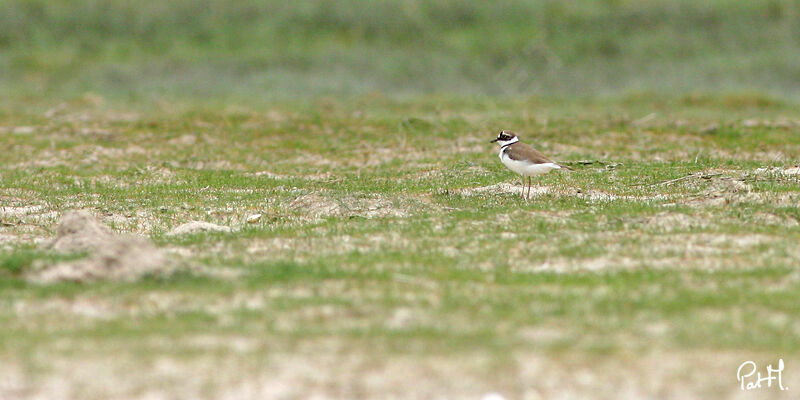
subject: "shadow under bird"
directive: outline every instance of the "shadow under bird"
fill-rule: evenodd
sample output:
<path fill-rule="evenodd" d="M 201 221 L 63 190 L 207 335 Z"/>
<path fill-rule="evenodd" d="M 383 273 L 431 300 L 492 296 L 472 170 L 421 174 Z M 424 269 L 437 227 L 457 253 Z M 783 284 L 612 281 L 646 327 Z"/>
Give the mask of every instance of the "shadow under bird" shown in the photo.
<path fill-rule="evenodd" d="M 497 142 L 500 146 L 499 156 L 501 161 L 506 167 L 522 176 L 523 182 L 522 196 L 529 199 L 532 182 L 532 176 L 543 175 L 553 170 L 560 169 L 572 170 L 572 168 L 554 162 L 532 147 L 522 142 L 514 132 L 503 130 L 498 135 L 491 143 Z M 525 190 L 526 178 L 528 191 L 525 195 Z"/>

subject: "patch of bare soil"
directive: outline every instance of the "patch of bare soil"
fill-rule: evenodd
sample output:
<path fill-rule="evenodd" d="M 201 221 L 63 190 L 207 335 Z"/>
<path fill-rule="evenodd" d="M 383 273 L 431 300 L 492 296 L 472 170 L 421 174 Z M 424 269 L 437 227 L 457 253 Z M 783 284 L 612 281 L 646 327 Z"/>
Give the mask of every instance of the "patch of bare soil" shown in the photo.
<path fill-rule="evenodd" d="M 252 173 L 247 173 L 244 175 L 254 176 L 258 177 L 262 176 L 277 180 L 301 179 L 311 181 L 326 181 L 330 180 L 333 175 L 329 172 L 322 173 L 318 174 L 294 175 L 290 175 L 280 174 L 265 170 Z"/>
<path fill-rule="evenodd" d="M 413 241 L 399 234 L 391 232 L 380 234 L 372 234 L 364 236 L 334 235 L 314 239 L 290 237 L 279 237 L 249 240 L 246 250 L 246 254 L 251 257 L 268 257 L 291 250 L 294 260 L 303 260 L 313 257 L 318 257 L 322 254 L 327 255 L 335 255 L 356 252 L 365 253 L 382 251 L 388 249 L 396 249 L 400 251 L 413 251 L 418 249 L 419 245 Z"/>
<path fill-rule="evenodd" d="M 744 268 L 754 265 L 785 260 L 790 261 L 790 257 L 797 257 L 797 254 L 783 255 L 773 250 L 761 251 L 758 246 L 775 242 L 778 238 L 773 236 L 758 234 L 745 234 L 741 235 L 709 233 L 677 233 L 653 235 L 648 238 L 648 246 L 638 254 L 633 248 L 617 245 L 606 245 L 607 254 L 592 258 L 579 258 L 551 257 L 539 259 L 524 256 L 525 253 L 513 248 L 508 251 L 517 260 L 511 267 L 512 271 L 522 273 L 542 272 L 571 273 L 581 271 L 595 271 L 624 270 L 645 267 L 674 269 L 679 268 L 695 269 Z M 657 221 L 672 229 L 677 226 L 694 223 L 695 219 L 669 216 L 665 214 L 662 221 Z M 574 240 L 582 240 L 578 235 Z"/>
<path fill-rule="evenodd" d="M 48 208 L 42 205 L 18 205 L 20 206 L 5 205 L 0 208 L 0 221 L 9 224 L 43 224 L 58 217 L 58 213 L 54 211 L 49 211 Z M 8 203 L 20 203 L 24 204 L 24 201 L 13 200 Z"/>
<path fill-rule="evenodd" d="M 298 156 L 291 160 L 291 163 L 297 165 L 311 165 L 315 166 L 324 167 L 334 168 L 343 166 L 341 161 L 330 159 L 320 155 L 314 154 L 303 154 Z"/>
<path fill-rule="evenodd" d="M 710 205 L 715 206 L 745 201 L 752 199 L 751 193 L 752 187 L 748 184 L 739 179 L 728 177 L 720 177 L 713 180 L 710 184 L 699 197 L 689 198 L 683 202 L 691 205 Z"/>
<path fill-rule="evenodd" d="M 794 166 L 792 167 L 783 169 L 780 174 L 794 176 L 800 175 L 800 166 Z"/>
<path fill-rule="evenodd" d="M 652 197 L 638 196 L 618 195 L 597 190 L 585 190 L 577 188 L 572 188 L 561 190 L 553 187 L 543 186 L 532 186 L 530 190 L 531 197 L 534 198 L 547 194 L 554 194 L 560 196 L 566 196 L 582 198 L 591 201 L 598 202 L 620 200 L 652 200 L 666 198 L 662 196 L 650 196 Z M 498 184 L 481 187 L 460 189 L 456 192 L 466 196 L 472 196 L 480 194 L 498 194 L 509 193 L 522 196 L 523 190 L 522 184 L 515 184 L 504 182 Z"/>
<path fill-rule="evenodd" d="M 52 225 L 60 215 L 57 212 L 49 210 L 47 206 L 41 205 L 30 204 L 30 201 L 20 199 L 14 196 L 0 196 L 0 203 L 4 204 L 0 209 L 0 244 L 17 242 L 34 243 L 41 243 L 45 241 L 47 233 L 44 227 Z"/>
<path fill-rule="evenodd" d="M 770 128 L 789 129 L 796 126 L 800 126 L 800 120 L 795 120 L 789 119 L 785 117 L 780 117 L 774 120 L 758 119 L 748 119 L 741 121 L 741 125 L 746 128 L 752 128 L 763 127 Z"/>
<path fill-rule="evenodd" d="M 46 283 L 58 281 L 84 281 L 104 279 L 119 280 L 133 280 L 143 275 L 163 271 L 165 258 L 160 250 L 148 240 L 139 236 L 115 234 L 86 211 L 72 211 L 63 216 L 57 230 L 56 236 L 47 247 L 62 252 L 89 252 L 88 259 L 60 263 L 48 266 L 40 266 L 27 277 L 33 282 Z"/>
<path fill-rule="evenodd" d="M 44 209 L 44 206 L 38 205 L 32 206 L 21 206 L 17 207 L 11 206 L 6 206 L 0 207 L 0 216 L 5 217 L 17 218 L 40 212 Z"/>
<path fill-rule="evenodd" d="M 781 205 L 795 205 L 800 198 L 796 193 L 784 192 L 754 191 L 752 186 L 744 178 L 724 177 L 714 178 L 711 183 L 703 192 L 700 196 L 685 199 L 682 202 L 689 205 L 700 206 L 707 206 L 705 205 L 717 206 L 729 204 L 746 203 L 751 203 Z"/>
<path fill-rule="evenodd" d="M 691 215 L 669 212 L 662 212 L 655 215 L 648 217 L 641 221 L 636 222 L 639 223 L 644 223 L 645 225 L 666 231 L 681 230 L 708 226 L 708 222 L 703 219 Z"/>
<path fill-rule="evenodd" d="M 658 235 L 650 238 L 650 244 L 647 250 L 648 263 L 656 267 L 671 268 L 695 268 L 707 270 L 723 268 L 747 268 L 753 265 L 767 264 L 778 262 L 785 257 L 795 257 L 795 255 L 784 256 L 770 248 L 768 251 L 760 250 L 759 246 L 775 242 L 780 239 L 773 236 L 758 234 L 683 233 L 670 235 Z"/>
<path fill-rule="evenodd" d="M 542 210 L 527 210 L 517 209 L 508 214 L 499 215 L 497 218 L 505 223 L 511 223 L 512 219 L 528 219 L 543 220 L 551 223 L 560 224 L 564 224 L 568 222 L 571 215 L 575 214 L 575 211 L 571 210 L 548 211 Z M 507 232 L 503 233 L 507 235 L 511 233 Z M 513 234 L 512 238 L 517 236 Z"/>
<path fill-rule="evenodd" d="M 790 217 L 780 216 L 775 214 L 767 213 L 756 213 L 754 216 L 755 221 L 760 224 L 769 225 L 776 225 L 788 227 L 795 227 L 800 225 L 800 222 L 796 219 Z"/>
<path fill-rule="evenodd" d="M 794 177 L 800 175 L 800 166 L 794 165 L 796 166 L 785 167 L 787 168 L 773 167 L 769 167 L 759 168 L 753 171 L 755 175 L 762 176 L 779 176 Z"/>
<path fill-rule="evenodd" d="M 602 257 L 582 259 L 572 258 L 556 258 L 533 262 L 525 260 L 512 266 L 511 270 L 515 272 L 522 273 L 552 272 L 559 273 L 571 273 L 585 271 L 600 271 L 630 269 L 641 263 L 629 257 L 618 256 L 616 257 L 604 256 Z"/>
<path fill-rule="evenodd" d="M 231 228 L 229 227 L 201 221 L 193 221 L 181 225 L 173 229 L 166 234 L 169 236 L 181 235 L 208 232 L 231 232 Z"/>
<path fill-rule="evenodd" d="M 510 193 L 520 195 L 523 193 L 523 186 L 520 184 L 514 184 L 503 182 L 496 184 L 482 187 L 472 188 L 465 188 L 460 190 L 459 193 L 466 196 L 472 196 L 478 194 L 482 194 L 486 193 L 491 194 L 497 194 Z M 532 186 L 530 190 L 530 196 L 535 197 L 554 192 L 550 187 L 540 186 Z"/>
<path fill-rule="evenodd" d="M 408 215 L 408 211 L 404 209 L 397 207 L 393 201 L 381 196 L 374 196 L 363 198 L 348 196 L 334 199 L 318 193 L 310 193 L 298 197 L 288 204 L 289 210 L 293 211 L 315 218 L 350 216 L 357 216 L 370 218 L 377 217 L 403 217 Z"/>

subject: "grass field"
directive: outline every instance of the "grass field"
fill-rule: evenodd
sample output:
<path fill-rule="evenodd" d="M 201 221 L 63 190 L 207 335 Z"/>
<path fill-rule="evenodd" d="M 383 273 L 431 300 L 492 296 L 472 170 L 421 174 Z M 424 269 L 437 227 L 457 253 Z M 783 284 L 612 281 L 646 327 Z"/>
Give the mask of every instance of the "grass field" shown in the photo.
<path fill-rule="evenodd" d="M 800 7 L 795 1 L 590 1 L 573 3 L 508 0 L 484 4 L 459 0 L 295 2 L 12 0 L 0 2 L 0 399 L 480 398 L 495 391 L 508 399 L 793 398 L 800 386 L 800 135 Z M 500 129 L 511 129 L 548 156 L 575 169 L 536 178 L 531 200 L 522 199 L 520 180 L 500 163 L 492 140 Z M 72 210 L 85 210 L 113 232 L 86 249 L 61 247 L 70 231 L 58 222 Z M 742 393 L 735 376 L 740 363 L 753 359 L 762 370 L 784 359 L 783 386 Z M 177 234 L 191 220 L 212 223 L 229 231 Z"/>
<path fill-rule="evenodd" d="M 122 112 L 97 105 L 98 100 L 68 104 L 51 113 L 4 116 L 3 188 L 0 325 L 1 359 L 7 370 L 4 397 L 121 398 L 163 392 L 182 397 L 233 398 L 266 393 L 305 397 L 315 393 L 343 397 L 397 395 L 474 397 L 493 390 L 517 398 L 619 394 L 611 388 L 621 385 L 632 398 L 665 395 L 679 387 L 689 395 L 723 397 L 739 393 L 734 370 L 745 360 L 797 362 L 800 348 L 797 297 L 800 293 L 798 188 L 799 116 L 794 105 L 761 97 L 739 96 L 650 100 L 634 98 L 597 102 L 455 100 L 433 97 L 400 102 L 378 97 L 347 101 L 282 102 L 271 107 L 151 113 Z M 39 246 L 53 236 L 58 216 L 69 209 L 87 209 L 115 230 L 150 236 L 171 260 L 169 272 L 132 282 L 28 283 L 32 271 L 66 257 Z M 521 200 L 518 180 L 496 160 L 496 147 L 488 142 L 499 127 L 513 127 L 549 155 L 574 167 L 575 172 L 549 175 L 536 180 L 535 199 Z M 232 233 L 169 236 L 164 233 L 192 219 L 233 227 Z M 244 220 L 255 213 L 263 216 L 253 224 Z M 799 378 L 786 374 L 789 387 Z"/>

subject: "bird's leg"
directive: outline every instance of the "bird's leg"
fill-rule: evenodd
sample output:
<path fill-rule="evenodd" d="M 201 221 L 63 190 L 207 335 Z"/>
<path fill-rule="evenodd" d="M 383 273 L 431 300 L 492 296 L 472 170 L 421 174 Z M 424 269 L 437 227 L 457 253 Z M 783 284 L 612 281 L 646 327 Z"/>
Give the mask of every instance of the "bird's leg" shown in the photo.
<path fill-rule="evenodd" d="M 526 180 L 528 192 L 525 196 L 525 199 L 530 200 L 531 196 L 531 178 L 530 176 L 526 176 L 525 178 Z"/>
<path fill-rule="evenodd" d="M 529 177 L 525 176 L 524 177 L 523 195 L 526 200 L 528 199 L 528 191 L 527 193 L 528 185 L 528 178 Z"/>
<path fill-rule="evenodd" d="M 528 187 L 527 198 L 529 201 L 530 197 L 530 185 L 531 179 L 532 178 L 528 177 Z"/>
<path fill-rule="evenodd" d="M 524 199 L 525 197 L 525 176 L 523 175 L 521 175 L 522 189 L 521 194 Z"/>
<path fill-rule="evenodd" d="M 530 199 L 531 194 L 532 182 L 532 178 L 530 175 L 528 178 L 528 198 Z"/>
<path fill-rule="evenodd" d="M 522 190 L 521 194 L 523 199 L 527 199 L 526 194 L 526 188 L 527 182 L 526 178 L 528 178 L 524 175 L 523 174 L 521 178 L 522 180 Z"/>

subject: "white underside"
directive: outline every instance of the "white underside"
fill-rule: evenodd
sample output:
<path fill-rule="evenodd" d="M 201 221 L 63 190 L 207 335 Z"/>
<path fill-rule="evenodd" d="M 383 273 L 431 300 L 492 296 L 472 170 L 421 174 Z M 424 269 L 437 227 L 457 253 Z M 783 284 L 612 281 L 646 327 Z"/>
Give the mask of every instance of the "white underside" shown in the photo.
<path fill-rule="evenodd" d="M 500 158 L 503 164 L 513 171 L 524 176 L 531 176 L 542 175 L 548 173 L 552 170 L 561 168 L 560 166 L 554 163 L 549 163 L 535 164 L 530 162 L 513 160 L 501 150 L 500 154 Z"/>

